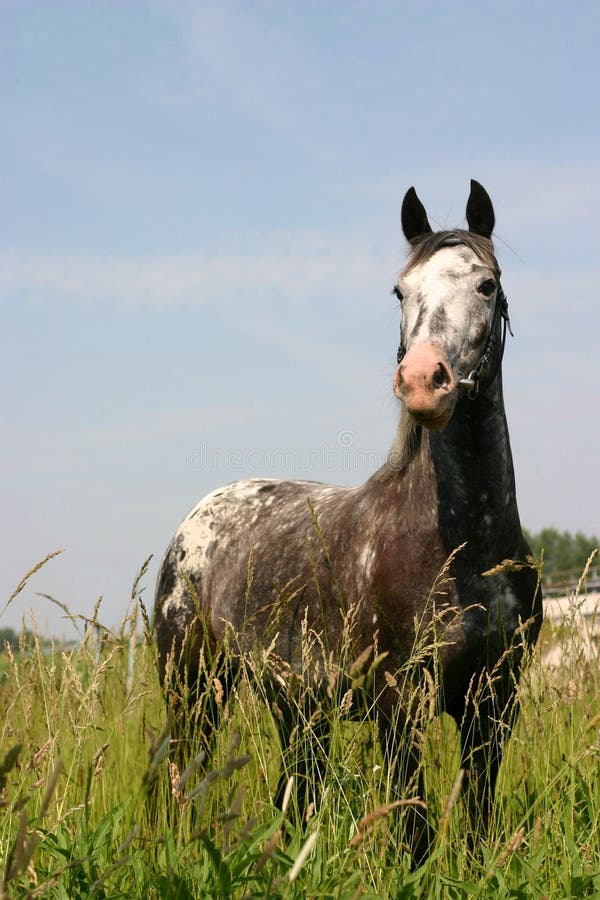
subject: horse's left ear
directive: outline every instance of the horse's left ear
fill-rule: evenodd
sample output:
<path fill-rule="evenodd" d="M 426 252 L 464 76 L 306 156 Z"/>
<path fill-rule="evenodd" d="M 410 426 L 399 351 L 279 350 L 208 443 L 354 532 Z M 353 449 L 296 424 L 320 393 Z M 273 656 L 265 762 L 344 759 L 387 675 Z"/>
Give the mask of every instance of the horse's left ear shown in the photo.
<path fill-rule="evenodd" d="M 402 203 L 401 218 L 402 226 L 405 237 L 411 244 L 417 242 L 426 235 L 432 233 L 432 230 L 424 207 L 415 191 L 413 186 L 406 193 Z"/>
<path fill-rule="evenodd" d="M 470 231 L 490 239 L 495 223 L 495 216 L 491 200 L 486 190 L 480 183 L 475 180 L 471 179 L 471 191 L 468 200 L 466 210 L 466 216 Z"/>

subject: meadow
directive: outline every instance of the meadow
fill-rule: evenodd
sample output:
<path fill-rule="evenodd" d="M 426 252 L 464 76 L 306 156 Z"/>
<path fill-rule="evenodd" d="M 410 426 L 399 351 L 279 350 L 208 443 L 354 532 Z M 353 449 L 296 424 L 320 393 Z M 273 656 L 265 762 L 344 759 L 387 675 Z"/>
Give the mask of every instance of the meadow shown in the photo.
<path fill-rule="evenodd" d="M 272 717 L 259 686 L 264 657 L 247 662 L 255 678 L 241 677 L 223 714 L 215 749 L 205 759 L 191 713 L 185 727 L 192 749 L 189 764 L 181 771 L 170 757 L 169 710 L 159 686 L 151 622 L 143 599 L 143 569 L 133 589 L 127 615 L 116 633 L 103 627 L 100 605 L 91 620 L 79 619 L 83 639 L 71 648 L 44 644 L 33 625 L 16 652 L 5 646 L 0 665 L 0 898 L 249 898 L 253 897 L 378 898 L 541 898 L 600 897 L 600 669 L 597 644 L 585 641 L 575 618 L 585 594 L 584 575 L 562 622 L 544 624 L 540 644 L 529 660 L 518 689 L 522 712 L 504 755 L 493 816 L 488 828 L 471 824 L 460 791 L 462 777 L 455 724 L 438 713 L 431 684 L 422 683 L 416 736 L 422 745 L 429 814 L 434 824 L 434 847 L 428 860 L 417 869 L 403 840 L 403 815 L 415 796 L 410 785 L 399 803 L 392 788 L 393 775 L 381 765 L 372 710 L 365 706 L 361 722 L 349 722 L 344 714 L 352 699 L 331 680 L 330 702 L 307 719 L 300 704 L 294 740 L 281 754 Z M 295 760 L 317 758 L 324 717 L 332 729 L 332 743 L 324 770 L 314 766 L 307 814 L 299 815 Z M 356 693 L 370 674 L 368 661 L 347 660 Z M 273 804 L 281 767 L 288 780 L 282 811 Z M 560 647 L 560 662 L 551 668 L 543 661 L 546 649 Z M 215 702 L 222 705 L 222 686 L 217 676 L 209 679 Z"/>

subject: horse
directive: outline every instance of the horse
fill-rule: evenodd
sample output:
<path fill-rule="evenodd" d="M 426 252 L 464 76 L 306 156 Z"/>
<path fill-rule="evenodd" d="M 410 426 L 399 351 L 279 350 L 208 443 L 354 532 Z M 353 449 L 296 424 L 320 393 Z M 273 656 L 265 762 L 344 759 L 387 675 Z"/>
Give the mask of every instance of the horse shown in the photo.
<path fill-rule="evenodd" d="M 355 657 L 380 659 L 366 688 L 377 717 L 378 736 L 388 767 L 404 755 L 396 789 L 401 793 L 419 767 L 420 749 L 411 732 L 415 680 L 436 673 L 437 709 L 456 720 L 461 742 L 461 761 L 472 814 L 480 822 L 488 821 L 503 748 L 517 714 L 516 692 L 524 650 L 534 645 L 543 619 L 540 585 L 520 523 L 500 372 L 510 317 L 491 238 L 496 218 L 488 192 L 473 179 L 466 209 L 468 228 L 434 232 L 413 186 L 406 192 L 401 209 L 402 228 L 409 245 L 409 258 L 393 290 L 401 305 L 401 333 L 392 391 L 401 402 L 398 430 L 386 462 L 359 487 L 339 487 L 317 482 L 254 478 L 219 487 L 198 503 L 179 526 L 162 562 L 156 587 L 155 618 L 160 674 L 165 689 L 182 694 L 182 684 L 195 688 L 194 698 L 209 687 L 200 659 L 208 653 L 213 659 L 233 636 L 239 661 L 259 647 L 267 647 L 275 669 L 295 673 L 303 672 L 303 642 L 307 633 L 317 635 L 322 658 L 310 663 L 316 695 L 324 694 L 324 658 L 343 654 L 345 610 L 353 612 L 350 636 Z M 415 854 L 426 855 L 431 839 L 426 813 L 415 803 L 409 838 Z M 401 681 L 394 675 L 405 671 L 424 625 L 435 630 L 435 649 L 421 654 L 414 673 Z M 278 675 L 271 682 L 277 698 L 282 747 L 289 740 L 293 717 Z M 219 723 L 215 703 L 207 709 L 202 729 L 206 741 Z M 221 679 L 220 689 L 226 693 L 233 680 Z M 444 591 L 435 589 L 442 571 Z M 424 790 L 421 775 L 417 777 L 419 794 Z"/>

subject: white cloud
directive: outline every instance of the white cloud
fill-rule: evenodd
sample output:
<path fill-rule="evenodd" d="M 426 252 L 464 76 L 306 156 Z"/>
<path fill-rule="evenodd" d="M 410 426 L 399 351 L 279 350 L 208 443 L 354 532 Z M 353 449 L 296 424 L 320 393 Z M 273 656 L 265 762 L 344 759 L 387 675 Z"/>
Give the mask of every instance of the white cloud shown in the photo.
<path fill-rule="evenodd" d="M 137 306 L 199 305 L 226 296 L 248 295 L 262 297 L 271 292 L 284 293 L 288 299 L 328 295 L 333 292 L 348 295 L 372 294 L 373 287 L 390 286 L 394 275 L 395 260 L 393 246 L 367 244 L 357 236 L 327 238 L 317 233 L 275 234 L 236 237 L 231 246 L 243 246 L 238 252 L 191 253 L 157 256 L 114 256 L 75 254 L 45 254 L 23 251 L 7 251 L 0 253 L 0 294 L 7 298 L 22 297 L 39 300 L 50 300 L 59 297 L 85 302 L 100 298 Z"/>

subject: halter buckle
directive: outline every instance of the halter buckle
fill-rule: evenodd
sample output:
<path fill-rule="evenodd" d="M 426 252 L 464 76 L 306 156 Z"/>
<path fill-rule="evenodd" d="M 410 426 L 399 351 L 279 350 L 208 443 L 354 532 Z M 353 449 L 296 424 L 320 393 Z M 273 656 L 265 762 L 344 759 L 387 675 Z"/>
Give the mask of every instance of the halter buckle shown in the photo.
<path fill-rule="evenodd" d="M 472 370 L 467 377 L 463 378 L 458 381 L 458 387 L 463 389 L 467 391 L 468 395 L 472 395 L 477 390 L 478 386 L 478 376 L 476 370 Z"/>

